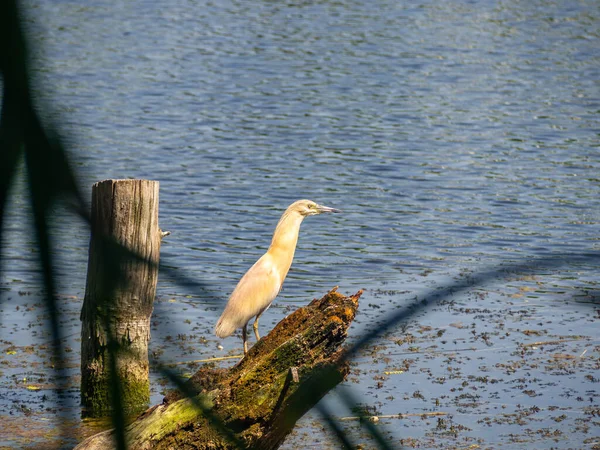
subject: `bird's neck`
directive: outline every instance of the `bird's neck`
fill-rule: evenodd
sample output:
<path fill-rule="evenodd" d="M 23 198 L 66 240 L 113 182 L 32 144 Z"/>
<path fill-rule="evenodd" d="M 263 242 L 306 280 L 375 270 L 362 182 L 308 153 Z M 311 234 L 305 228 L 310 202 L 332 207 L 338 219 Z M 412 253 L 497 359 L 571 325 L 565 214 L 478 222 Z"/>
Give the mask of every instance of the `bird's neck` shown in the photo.
<path fill-rule="evenodd" d="M 268 252 L 273 258 L 276 263 L 279 267 L 281 274 L 285 277 L 292 263 L 297 243 L 300 226 L 304 217 L 296 212 L 290 212 L 286 211 L 282 216 L 276 227 Z"/>

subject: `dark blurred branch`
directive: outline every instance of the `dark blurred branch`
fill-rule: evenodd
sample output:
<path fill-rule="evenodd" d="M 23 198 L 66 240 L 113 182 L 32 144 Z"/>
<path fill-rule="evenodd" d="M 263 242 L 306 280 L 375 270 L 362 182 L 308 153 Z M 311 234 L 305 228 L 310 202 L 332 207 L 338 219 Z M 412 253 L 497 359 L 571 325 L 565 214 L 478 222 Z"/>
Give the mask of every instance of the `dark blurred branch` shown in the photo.
<path fill-rule="evenodd" d="M 14 179 L 19 161 L 24 153 L 30 197 L 34 218 L 35 236 L 39 249 L 39 260 L 45 287 L 45 302 L 50 318 L 53 352 L 55 361 L 55 370 L 59 371 L 63 367 L 64 353 L 55 292 L 56 288 L 54 264 L 51 251 L 51 240 L 49 222 L 52 206 L 60 199 L 67 197 L 74 198 L 80 210 L 85 208 L 65 152 L 54 130 L 50 127 L 44 129 L 35 109 L 32 96 L 27 47 L 18 5 L 15 0 L 5 0 L 0 3 L 0 72 L 2 76 L 2 106 L 0 118 L 0 242 L 2 242 L 3 225 L 9 191 Z M 59 376 L 57 394 L 60 398 L 65 390 L 67 380 Z M 63 435 L 67 434 L 63 423 Z"/>

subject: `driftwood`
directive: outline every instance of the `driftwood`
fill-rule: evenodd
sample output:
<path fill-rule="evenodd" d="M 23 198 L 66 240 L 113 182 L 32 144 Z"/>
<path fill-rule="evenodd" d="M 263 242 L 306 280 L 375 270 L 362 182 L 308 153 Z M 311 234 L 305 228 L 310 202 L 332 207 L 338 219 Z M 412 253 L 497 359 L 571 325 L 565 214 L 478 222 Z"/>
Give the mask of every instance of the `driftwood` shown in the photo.
<path fill-rule="evenodd" d="M 197 394 L 195 398 L 228 428 L 243 445 L 255 449 L 274 449 L 279 447 L 298 419 L 346 376 L 349 370 L 348 364 L 340 362 L 343 351 L 341 347 L 347 335 L 347 329 L 355 316 L 361 291 L 349 297 L 339 294 L 335 288 L 322 298 L 313 300 L 308 306 L 299 309 L 283 320 L 265 337 L 255 344 L 241 361 L 230 369 L 215 369 L 207 367 L 199 370 L 186 384 Z M 209 449 L 234 448 L 233 444 L 213 427 L 207 415 L 181 394 L 175 393 L 166 396 L 162 404 L 152 407 L 125 428 L 129 448 L 133 450 L 162 449 Z M 89 438 L 77 446 L 75 450 L 114 449 L 114 432 L 110 430 Z"/>

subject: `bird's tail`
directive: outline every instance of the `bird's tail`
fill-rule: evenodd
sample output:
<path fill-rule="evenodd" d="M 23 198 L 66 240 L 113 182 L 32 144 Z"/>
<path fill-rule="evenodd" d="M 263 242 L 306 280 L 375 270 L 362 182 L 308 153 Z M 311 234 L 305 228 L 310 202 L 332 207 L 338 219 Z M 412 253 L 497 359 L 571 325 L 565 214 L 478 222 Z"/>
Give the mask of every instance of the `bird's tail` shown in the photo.
<path fill-rule="evenodd" d="M 223 338 L 227 337 L 233 334 L 237 327 L 232 323 L 226 319 L 221 316 L 214 329 L 216 336 Z"/>

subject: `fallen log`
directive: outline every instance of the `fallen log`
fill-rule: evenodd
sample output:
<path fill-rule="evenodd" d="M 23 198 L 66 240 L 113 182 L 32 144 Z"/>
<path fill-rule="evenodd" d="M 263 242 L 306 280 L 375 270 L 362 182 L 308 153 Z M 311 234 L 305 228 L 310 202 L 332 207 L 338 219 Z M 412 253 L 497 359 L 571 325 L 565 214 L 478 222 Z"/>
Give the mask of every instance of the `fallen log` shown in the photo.
<path fill-rule="evenodd" d="M 126 440 L 131 450 L 166 449 L 219 449 L 235 448 L 231 441 L 216 430 L 210 421 L 215 417 L 246 447 L 256 449 L 276 449 L 291 431 L 297 420 L 345 377 L 349 370 L 347 363 L 341 362 L 342 348 L 349 326 L 354 318 L 362 291 L 347 297 L 337 292 L 336 287 L 320 299 L 316 299 L 284 319 L 266 336 L 253 346 L 242 360 L 230 369 L 201 368 L 186 385 L 209 413 L 205 413 L 180 393 L 170 393 L 162 403 L 147 410 L 126 428 Z M 114 449 L 114 431 L 110 430 L 91 437 L 77 446 L 76 450 Z"/>

